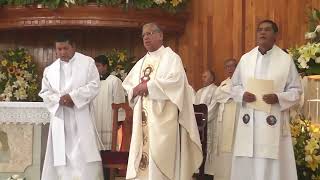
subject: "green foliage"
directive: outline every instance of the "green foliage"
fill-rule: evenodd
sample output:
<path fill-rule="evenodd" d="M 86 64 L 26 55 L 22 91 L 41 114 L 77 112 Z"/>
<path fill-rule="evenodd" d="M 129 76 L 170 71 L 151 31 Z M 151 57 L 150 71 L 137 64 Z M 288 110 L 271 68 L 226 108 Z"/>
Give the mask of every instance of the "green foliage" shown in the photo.
<path fill-rule="evenodd" d="M 309 30 L 310 32 L 315 30 L 316 26 L 319 25 L 320 19 L 320 11 L 316 9 L 312 9 L 310 13 L 309 14 Z"/>
<path fill-rule="evenodd" d="M 114 6 L 119 5 L 120 7 L 121 3 L 121 0 L 96 0 L 97 4 L 99 4 L 109 6 Z"/>
<path fill-rule="evenodd" d="M 144 9 L 153 7 L 154 2 L 151 0 L 136 0 L 133 2 L 133 6 L 140 9 Z"/>

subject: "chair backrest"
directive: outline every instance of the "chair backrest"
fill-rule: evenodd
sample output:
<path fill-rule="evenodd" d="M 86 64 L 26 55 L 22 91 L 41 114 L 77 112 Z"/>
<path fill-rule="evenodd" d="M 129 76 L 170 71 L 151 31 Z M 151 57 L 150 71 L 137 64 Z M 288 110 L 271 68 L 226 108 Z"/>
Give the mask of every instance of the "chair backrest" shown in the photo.
<path fill-rule="evenodd" d="M 206 104 L 199 104 L 195 105 L 195 103 L 193 106 L 197 122 L 198 126 L 201 125 L 203 125 L 203 123 L 207 123 L 208 117 L 208 109 Z"/>
<path fill-rule="evenodd" d="M 200 138 L 202 146 L 203 154 L 203 161 L 201 167 L 200 165 L 199 174 L 200 176 L 204 176 L 204 169 L 207 152 L 207 129 L 208 113 L 208 109 L 206 105 L 204 104 L 199 104 L 197 105 L 193 105 L 194 109 L 194 111 L 198 127 Z"/>
<path fill-rule="evenodd" d="M 125 111 L 125 118 L 122 125 L 122 130 L 123 139 L 122 137 L 121 147 L 120 151 L 124 151 L 128 152 L 129 150 L 131 140 L 132 130 L 132 124 L 133 112 L 131 108 L 128 103 L 123 103 L 117 104 L 113 103 L 112 105 L 113 115 L 113 119 L 112 138 L 112 142 L 111 151 L 116 151 L 117 144 L 118 128 L 118 120 L 119 110 L 122 109 Z"/>

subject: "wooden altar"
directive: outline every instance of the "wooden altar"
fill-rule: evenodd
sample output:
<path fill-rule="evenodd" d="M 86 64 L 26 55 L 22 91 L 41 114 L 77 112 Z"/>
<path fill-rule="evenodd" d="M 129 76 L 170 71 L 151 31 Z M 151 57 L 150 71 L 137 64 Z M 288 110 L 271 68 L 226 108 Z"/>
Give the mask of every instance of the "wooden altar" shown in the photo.
<path fill-rule="evenodd" d="M 1 151 L 0 160 L 0 179 L 6 179 L 12 175 L 17 174 L 32 180 L 40 180 L 41 168 L 46 146 L 46 136 L 42 136 L 42 125 L 43 125 L 49 122 L 49 113 L 46 109 L 43 103 L 39 102 L 0 102 L 0 153 Z"/>

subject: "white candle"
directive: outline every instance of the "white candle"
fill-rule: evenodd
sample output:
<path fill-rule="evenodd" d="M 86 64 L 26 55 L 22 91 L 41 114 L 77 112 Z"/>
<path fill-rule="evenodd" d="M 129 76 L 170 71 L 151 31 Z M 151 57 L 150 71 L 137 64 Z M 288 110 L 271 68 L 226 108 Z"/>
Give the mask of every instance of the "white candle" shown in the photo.
<path fill-rule="evenodd" d="M 317 101 L 316 104 L 316 109 L 317 107 L 316 114 L 316 123 L 319 123 L 319 101 Z M 316 81 L 317 86 L 316 90 L 317 96 L 317 100 L 319 100 L 319 81 Z"/>
<path fill-rule="evenodd" d="M 126 0 L 127 5 L 129 2 L 129 0 Z"/>

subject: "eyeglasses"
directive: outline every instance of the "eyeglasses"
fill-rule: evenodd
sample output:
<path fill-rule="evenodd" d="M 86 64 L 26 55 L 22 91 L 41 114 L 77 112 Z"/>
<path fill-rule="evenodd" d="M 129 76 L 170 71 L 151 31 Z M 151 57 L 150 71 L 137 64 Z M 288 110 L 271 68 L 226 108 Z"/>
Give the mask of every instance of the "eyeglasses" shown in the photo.
<path fill-rule="evenodd" d="M 158 33 L 158 31 L 153 31 L 149 32 L 146 32 L 141 35 L 142 39 L 143 38 L 146 36 L 150 36 L 156 33 Z"/>
<path fill-rule="evenodd" d="M 257 32 L 268 31 L 266 32 L 273 31 L 273 28 L 272 27 L 268 27 L 262 28 L 258 27 L 260 28 L 257 28 Z"/>

